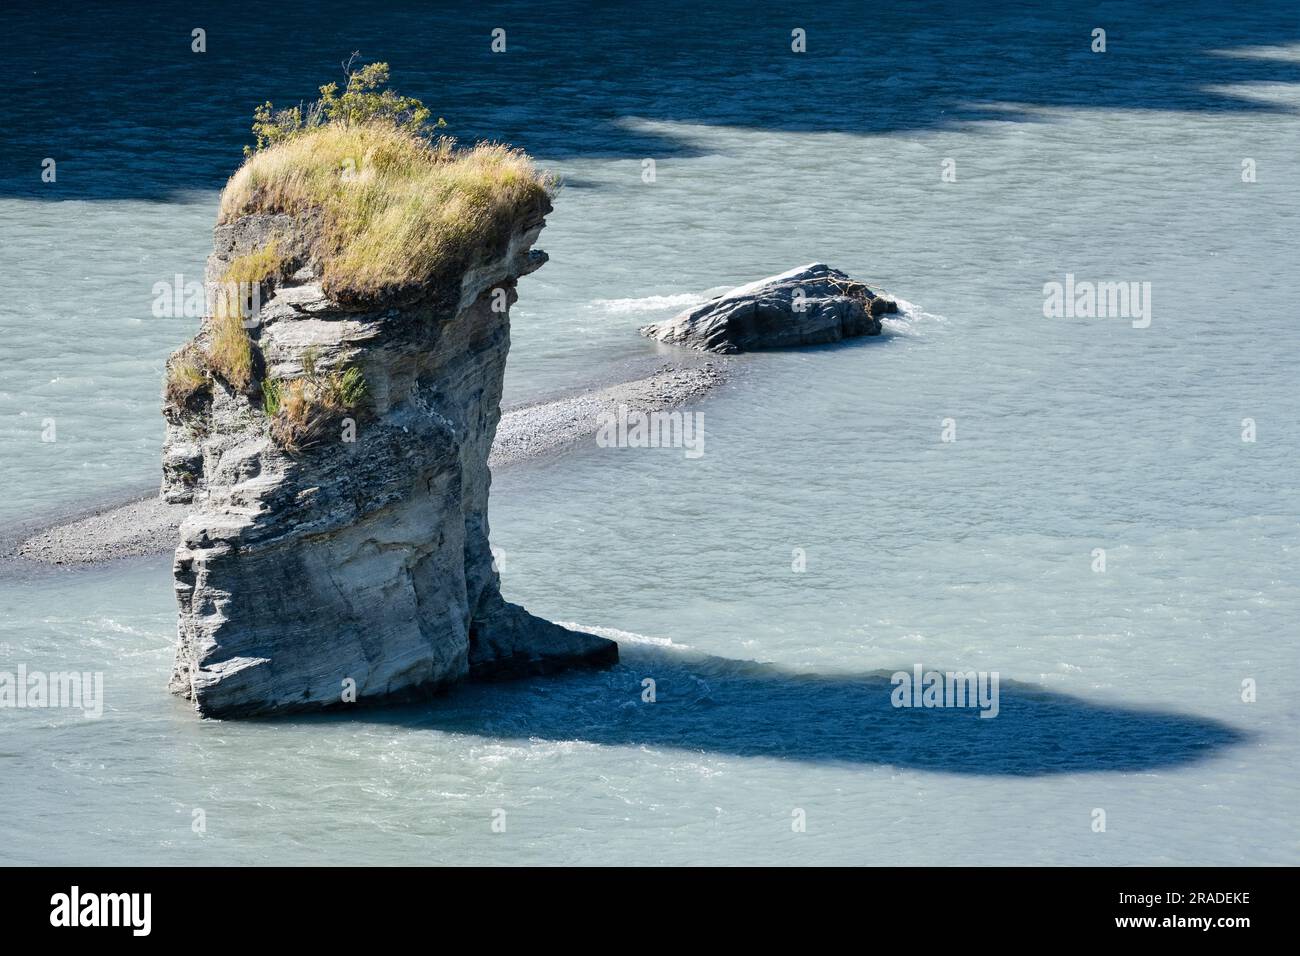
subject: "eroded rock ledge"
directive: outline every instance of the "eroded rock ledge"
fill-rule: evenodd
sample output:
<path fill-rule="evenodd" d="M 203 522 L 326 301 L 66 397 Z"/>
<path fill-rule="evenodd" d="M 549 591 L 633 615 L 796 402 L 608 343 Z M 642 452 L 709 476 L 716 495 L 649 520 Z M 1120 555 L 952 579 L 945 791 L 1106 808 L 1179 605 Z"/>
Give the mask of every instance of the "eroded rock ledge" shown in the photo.
<path fill-rule="evenodd" d="M 295 217 L 252 215 L 218 226 L 207 278 L 215 284 L 242 258 L 272 247 L 285 257 L 279 275 L 267 280 L 259 322 L 251 331 L 255 376 L 277 382 L 325 380 L 355 368 L 365 383 L 365 399 L 345 418 L 336 415 L 296 447 L 275 430 L 285 417 L 271 415 L 250 387 L 236 387 L 216 374 L 194 392 L 174 395 L 167 405 L 163 495 L 168 501 L 192 504 L 173 562 L 180 630 L 171 687 L 207 716 L 231 717 L 327 707 L 426 694 L 468 677 L 496 678 L 615 662 L 618 647 L 610 640 L 561 628 L 503 600 L 489 545 L 489 455 L 497 426 L 516 280 L 544 264 L 545 254 L 532 248 L 551 206 L 542 198 L 519 217 L 509 233 L 476 253 L 454 283 L 403 291 L 401 299 L 368 306 L 340 303 L 325 292 L 304 235 L 313 224 Z M 210 350 L 214 324 L 207 320 L 195 343 L 175 353 L 169 371 L 195 348 Z"/>

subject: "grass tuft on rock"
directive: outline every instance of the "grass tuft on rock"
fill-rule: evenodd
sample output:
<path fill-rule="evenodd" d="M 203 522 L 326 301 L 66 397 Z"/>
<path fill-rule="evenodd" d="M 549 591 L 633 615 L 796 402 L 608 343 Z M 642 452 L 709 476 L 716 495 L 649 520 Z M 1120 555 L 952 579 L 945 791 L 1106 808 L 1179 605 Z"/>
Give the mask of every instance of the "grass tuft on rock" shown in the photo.
<path fill-rule="evenodd" d="M 192 408 L 210 395 L 211 384 L 207 372 L 207 364 L 202 352 L 191 345 L 176 354 L 167 364 L 164 394 L 164 401 L 177 408 Z"/>
<path fill-rule="evenodd" d="M 357 414 L 367 393 L 367 385 L 359 369 L 355 367 L 327 373 L 318 373 L 313 360 L 304 362 L 304 375 L 284 381 L 263 381 L 264 410 L 271 420 L 271 434 L 287 451 L 298 452 L 323 441 L 329 430 L 344 417 Z"/>
<path fill-rule="evenodd" d="M 263 411 L 269 418 L 277 415 L 280 408 L 282 387 L 278 380 L 268 378 L 262 381 L 261 386 L 263 397 Z"/>
<path fill-rule="evenodd" d="M 229 262 L 222 282 L 240 287 L 238 291 L 241 295 L 255 285 L 259 287 L 273 277 L 277 277 L 283 264 L 277 240 L 273 240 L 261 248 L 233 259 Z"/>
<path fill-rule="evenodd" d="M 252 385 L 254 370 L 253 346 L 245 325 L 265 291 L 265 285 L 280 274 L 283 264 L 277 241 L 273 240 L 261 248 L 232 259 L 216 288 L 213 304 L 212 331 L 209 347 L 210 366 L 228 383 L 239 392 L 247 392 Z"/>
<path fill-rule="evenodd" d="M 467 265 L 477 252 L 502 241 L 526 211 L 554 192 L 554 181 L 536 170 L 528 155 L 503 145 L 483 143 L 460 150 L 446 137 L 432 141 L 389 122 L 332 123 L 312 128 L 251 154 L 224 189 L 218 221 L 224 224 L 250 214 L 304 214 L 318 209 L 322 214 L 321 232 L 314 249 L 325 291 L 343 301 L 372 299 L 400 289 L 449 277 Z"/>
<path fill-rule="evenodd" d="M 229 302 L 226 296 L 220 295 L 217 299 L 212 320 L 212 331 L 208 347 L 208 356 L 212 369 L 234 389 L 241 392 L 247 392 L 253 380 L 253 345 L 244 326 L 244 317 L 237 304 Z"/>

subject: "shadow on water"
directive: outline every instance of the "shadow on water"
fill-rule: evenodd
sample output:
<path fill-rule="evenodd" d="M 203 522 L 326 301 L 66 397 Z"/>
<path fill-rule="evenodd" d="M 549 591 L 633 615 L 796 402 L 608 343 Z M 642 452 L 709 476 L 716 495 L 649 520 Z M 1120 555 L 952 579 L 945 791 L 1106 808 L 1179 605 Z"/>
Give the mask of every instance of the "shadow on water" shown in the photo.
<path fill-rule="evenodd" d="M 640 121 L 664 121 L 755 129 L 864 134 L 951 128 L 982 120 L 1033 121 L 1041 107 L 1261 113 L 1280 109 L 1226 86 L 1300 83 L 1300 61 L 1272 56 L 1242 56 L 1241 49 L 1279 46 L 1300 41 L 1300 7 L 1291 2 L 1107 5 L 1099 12 L 1073 2 L 976 4 L 953 0 L 898 4 L 829 0 L 794 13 L 733 0 L 665 0 L 650 9 L 577 2 L 413 3 L 362 4 L 319 0 L 251 8 L 229 3 L 152 4 L 120 2 L 90 10 L 14 4 L 4 14 L 11 78 L 0 195 L 47 199 L 166 199 L 186 190 L 219 188 L 240 161 L 253 105 L 266 99 L 285 105 L 312 98 L 319 83 L 340 77 L 339 62 L 351 51 L 392 63 L 396 87 L 426 100 L 460 139 L 495 138 L 517 143 L 542 157 L 669 158 L 697 153 L 689 138 Z M 44 157 L 58 160 L 58 184 L 40 182 Z M 1092 29 L 1107 30 L 1107 52 L 1091 53 Z M 791 30 L 806 30 L 807 52 L 791 53 Z M 491 53 L 491 32 L 506 29 L 507 51 Z M 206 30 L 206 53 L 191 52 L 191 31 Z"/>
<path fill-rule="evenodd" d="M 1092 703 L 1027 684 L 1001 682 L 999 714 L 993 719 L 979 717 L 977 709 L 895 709 L 889 700 L 893 686 L 885 673 L 827 676 L 795 674 L 768 664 L 694 655 L 675 649 L 623 645 L 623 660 L 611 670 L 501 683 L 464 685 L 426 705 L 366 708 L 360 712 L 281 718 L 298 722 L 333 722 L 354 720 L 507 740 L 576 740 L 612 746 L 665 747 L 700 753 L 831 763 L 877 765 L 970 775 L 1019 776 L 1097 772 L 1136 772 L 1187 765 L 1249 738 L 1247 734 L 1215 720 L 1171 712 Z M 656 702 L 641 701 L 645 676 L 655 680 Z"/>

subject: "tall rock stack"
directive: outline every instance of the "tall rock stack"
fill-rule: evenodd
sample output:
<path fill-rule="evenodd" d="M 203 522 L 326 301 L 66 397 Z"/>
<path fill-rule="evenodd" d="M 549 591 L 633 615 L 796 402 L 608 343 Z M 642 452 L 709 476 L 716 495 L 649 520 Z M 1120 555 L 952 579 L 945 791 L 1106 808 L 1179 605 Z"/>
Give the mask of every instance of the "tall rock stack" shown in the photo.
<path fill-rule="evenodd" d="M 320 264 L 321 216 L 314 211 L 246 214 L 218 224 L 206 275 L 210 302 L 220 302 L 232 276 L 249 275 L 261 309 L 243 322 L 250 344 L 247 374 L 214 369 L 223 347 L 220 307 L 213 311 L 194 340 L 171 357 L 165 402 L 164 497 L 192 504 L 173 562 L 180 631 L 170 690 L 191 700 L 204 716 L 232 717 L 328 707 L 422 695 L 466 678 L 499 678 L 616 661 L 614 642 L 558 627 L 504 601 L 489 544 L 489 453 L 498 421 L 516 280 L 544 264 L 546 254 L 533 248 L 551 204 L 539 197 L 488 238 L 450 274 L 360 301 L 333 292 Z M 247 264 L 273 249 L 274 269 L 250 271 Z"/>

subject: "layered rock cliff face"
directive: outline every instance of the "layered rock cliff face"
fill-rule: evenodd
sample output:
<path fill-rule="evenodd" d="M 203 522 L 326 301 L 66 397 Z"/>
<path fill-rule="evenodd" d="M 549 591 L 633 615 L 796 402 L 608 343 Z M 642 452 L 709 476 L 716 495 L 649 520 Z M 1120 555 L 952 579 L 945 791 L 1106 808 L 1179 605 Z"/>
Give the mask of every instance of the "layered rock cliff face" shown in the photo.
<path fill-rule="evenodd" d="M 194 355 L 216 354 L 217 320 L 208 318 L 196 339 L 170 359 L 163 492 L 168 501 L 191 503 L 173 563 L 180 631 L 170 688 L 208 716 L 230 717 L 333 706 L 424 694 L 468 677 L 494 678 L 614 662 L 618 648 L 608 640 L 559 628 L 503 600 L 489 544 L 489 453 L 497 425 L 516 280 L 544 264 L 546 254 L 533 249 L 550 203 L 539 200 L 446 280 L 403 288 L 383 300 L 345 304 L 326 293 L 315 251 L 321 222 L 314 213 L 245 216 L 218 226 L 206 276 L 213 293 L 237 263 L 274 248 L 277 266 L 260 284 L 262 311 L 247 332 L 252 345 L 249 381 L 234 385 L 220 374 L 191 370 Z M 291 405 L 297 384 L 342 382 L 345 374 L 364 383 L 364 397 L 347 405 Z M 288 431 L 289 411 L 308 426 Z M 193 387 L 171 387 L 190 376 Z"/>
<path fill-rule="evenodd" d="M 812 263 L 731 290 L 663 322 L 641 328 L 640 333 L 659 341 L 722 354 L 830 343 L 853 337 L 879 335 L 882 329 L 880 316 L 898 312 L 897 303 L 840 271 L 821 263 Z"/>

